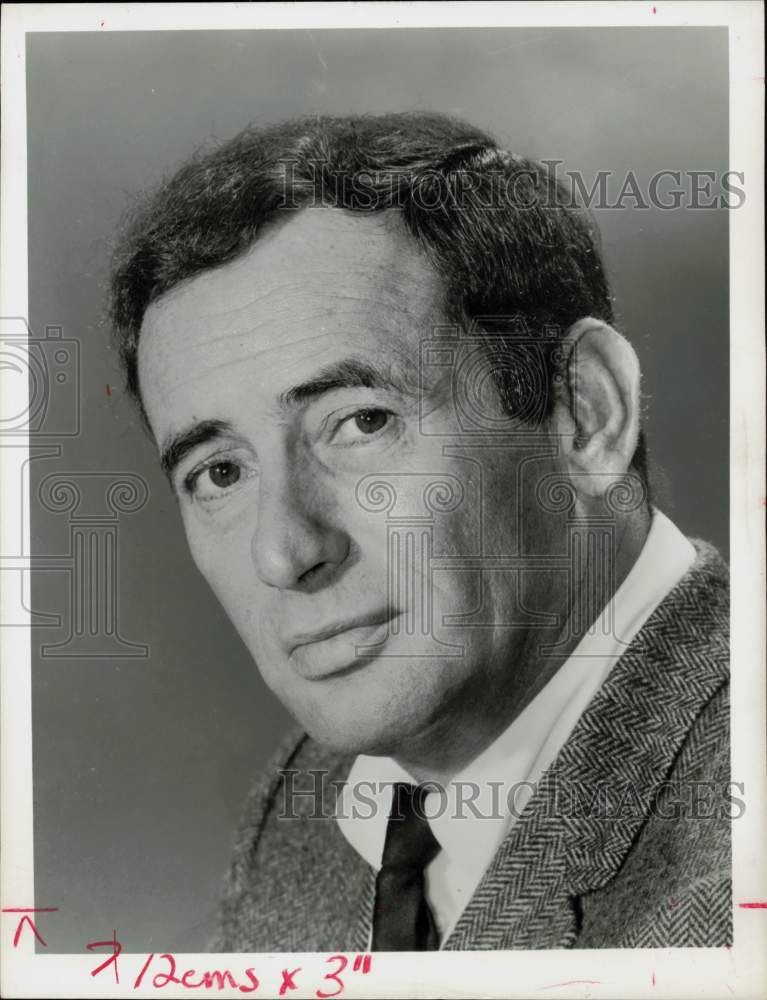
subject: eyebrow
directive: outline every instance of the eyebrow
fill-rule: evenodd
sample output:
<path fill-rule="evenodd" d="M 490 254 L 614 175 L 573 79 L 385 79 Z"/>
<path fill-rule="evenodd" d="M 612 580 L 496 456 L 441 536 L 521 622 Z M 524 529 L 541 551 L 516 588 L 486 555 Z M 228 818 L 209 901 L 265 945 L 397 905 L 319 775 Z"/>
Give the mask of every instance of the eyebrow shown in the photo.
<path fill-rule="evenodd" d="M 280 406 L 285 409 L 308 402 L 325 393 L 341 389 L 354 388 L 387 389 L 402 392 L 406 391 L 405 379 L 395 377 L 393 364 L 388 365 L 386 370 L 364 359 L 350 357 L 326 366 L 310 379 L 285 391 L 279 398 Z"/>
<path fill-rule="evenodd" d="M 174 470 L 187 454 L 200 445 L 232 433 L 233 428 L 230 422 L 218 420 L 207 420 L 195 423 L 192 427 L 172 436 L 165 441 L 161 449 L 160 463 L 166 475 L 171 478 Z"/>
<path fill-rule="evenodd" d="M 311 401 L 325 393 L 341 389 L 354 388 L 387 389 L 403 393 L 407 391 L 407 377 L 396 378 L 394 364 L 389 364 L 386 371 L 366 360 L 350 357 L 323 367 L 315 376 L 281 393 L 278 399 L 280 409 L 287 410 Z M 201 445 L 234 433 L 233 425 L 228 421 L 212 419 L 196 422 L 188 428 L 170 436 L 161 446 L 160 465 L 170 480 L 175 469 L 190 452 Z"/>

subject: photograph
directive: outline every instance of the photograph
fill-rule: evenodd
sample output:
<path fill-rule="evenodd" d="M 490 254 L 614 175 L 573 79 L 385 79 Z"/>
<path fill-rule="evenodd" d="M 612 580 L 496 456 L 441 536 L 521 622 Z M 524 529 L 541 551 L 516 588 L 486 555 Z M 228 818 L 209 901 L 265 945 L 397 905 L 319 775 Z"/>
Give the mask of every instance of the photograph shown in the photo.
<path fill-rule="evenodd" d="M 2 457 L 3 824 L 2 973 L 8 996 L 122 995 L 401 996 L 756 996 L 767 980 L 758 942 L 767 930 L 764 749 L 764 559 L 763 62 L 761 4 L 509 4 L 469 5 L 279 4 L 5 5 L 0 453 Z"/>

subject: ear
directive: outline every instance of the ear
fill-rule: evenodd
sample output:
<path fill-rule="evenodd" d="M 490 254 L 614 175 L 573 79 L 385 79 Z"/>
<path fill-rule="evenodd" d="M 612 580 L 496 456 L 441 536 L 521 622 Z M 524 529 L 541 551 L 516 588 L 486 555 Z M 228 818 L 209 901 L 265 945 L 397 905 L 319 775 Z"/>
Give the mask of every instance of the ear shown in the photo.
<path fill-rule="evenodd" d="M 626 473 L 637 445 L 640 423 L 640 369 L 636 354 L 628 341 L 611 326 L 597 319 L 583 318 L 567 331 L 563 345 L 566 367 L 555 391 L 553 429 L 560 443 L 560 456 L 578 494 L 584 497 L 601 497 L 607 488 Z"/>

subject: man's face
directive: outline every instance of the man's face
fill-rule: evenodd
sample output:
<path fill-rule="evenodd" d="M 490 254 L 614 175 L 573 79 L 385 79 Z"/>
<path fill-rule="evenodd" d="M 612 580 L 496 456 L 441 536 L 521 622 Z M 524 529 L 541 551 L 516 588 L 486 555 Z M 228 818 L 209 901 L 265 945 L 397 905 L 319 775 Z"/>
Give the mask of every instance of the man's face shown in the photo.
<path fill-rule="evenodd" d="M 390 753 L 422 738 L 432 727 L 498 712 L 514 683 L 515 663 L 530 638 L 531 612 L 546 607 L 552 576 L 491 571 L 479 574 L 475 557 L 551 550 L 550 527 L 529 494 L 543 468 L 528 459 L 546 448 L 545 430 L 526 430 L 528 445 L 480 448 L 458 435 L 452 371 L 438 365 L 418 371 L 422 344 L 444 320 L 439 277 L 395 215 L 353 215 L 336 209 L 309 209 L 265 233 L 245 256 L 181 284 L 149 307 L 142 329 L 138 369 L 145 408 L 176 492 L 193 558 L 235 625 L 271 689 L 316 739 L 353 752 Z"/>

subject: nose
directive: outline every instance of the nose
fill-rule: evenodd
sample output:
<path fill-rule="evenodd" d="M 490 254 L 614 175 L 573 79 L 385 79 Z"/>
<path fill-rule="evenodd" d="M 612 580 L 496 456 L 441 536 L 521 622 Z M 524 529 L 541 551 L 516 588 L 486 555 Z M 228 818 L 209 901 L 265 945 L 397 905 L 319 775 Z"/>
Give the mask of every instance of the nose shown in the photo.
<path fill-rule="evenodd" d="M 329 505 L 322 501 L 316 488 L 284 480 L 268 483 L 262 478 L 260 486 L 256 527 L 252 537 L 251 548 L 252 558 L 259 578 L 269 586 L 281 589 L 310 590 L 324 583 L 347 558 L 350 548 L 350 537 L 328 519 Z"/>

